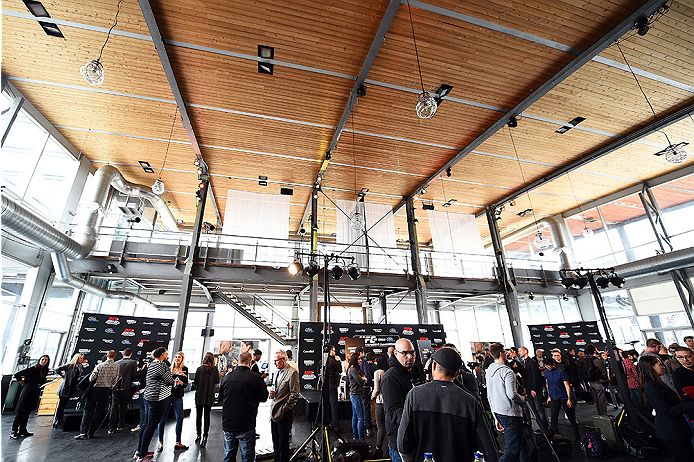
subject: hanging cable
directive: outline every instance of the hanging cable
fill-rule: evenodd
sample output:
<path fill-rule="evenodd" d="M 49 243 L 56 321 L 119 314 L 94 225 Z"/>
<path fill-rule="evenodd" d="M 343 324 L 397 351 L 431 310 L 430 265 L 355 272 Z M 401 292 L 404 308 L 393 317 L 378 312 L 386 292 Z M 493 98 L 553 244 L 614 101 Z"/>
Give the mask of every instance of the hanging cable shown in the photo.
<path fill-rule="evenodd" d="M 97 62 L 100 62 L 102 55 L 104 49 L 109 40 L 111 33 L 111 32 L 115 27 L 117 25 L 117 21 L 120 10 L 121 5 L 123 1 L 124 0 L 119 0 L 118 4 L 117 5 L 117 11 L 115 16 L 114 23 L 110 28 L 108 31 L 107 37 L 100 51 L 99 57 L 97 58 Z"/>
<path fill-rule="evenodd" d="M 419 61 L 418 51 L 414 29 L 413 22 L 411 14 L 411 7 L 409 1 L 407 1 L 409 17 L 410 20 L 413 37 L 415 51 L 419 75 L 420 77 L 420 81 L 423 93 L 425 92 L 421 70 L 420 59 Z"/>
<path fill-rule="evenodd" d="M 162 166 L 160 170 L 159 177 L 158 179 L 160 180 L 167 158 L 171 141 L 174 128 L 178 111 L 178 106 L 176 106 L 175 113 L 172 123 L 166 149 L 165 155 Z"/>
<path fill-rule="evenodd" d="M 522 166 L 511 130 L 509 128 L 509 133 L 512 145 L 517 161 L 523 182 L 523 184 L 526 184 L 526 179 L 523 171 Z M 539 230 L 539 227 L 536 215 L 529 192 L 530 191 L 526 192 L 534 222 L 537 230 Z"/>

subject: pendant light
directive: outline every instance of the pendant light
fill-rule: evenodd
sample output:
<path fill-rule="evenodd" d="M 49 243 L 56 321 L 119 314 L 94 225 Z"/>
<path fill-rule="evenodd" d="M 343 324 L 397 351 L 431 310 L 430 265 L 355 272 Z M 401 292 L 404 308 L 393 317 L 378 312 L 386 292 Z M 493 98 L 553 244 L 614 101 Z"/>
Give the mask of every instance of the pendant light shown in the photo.
<path fill-rule="evenodd" d="M 424 87 L 416 40 L 411 12 L 411 8 L 408 0 L 408 9 L 412 32 L 419 74 L 422 91 L 418 96 L 416 106 L 416 112 L 418 117 L 422 119 L 427 119 L 433 117 L 436 112 L 438 105 L 434 97 L 426 91 Z"/>

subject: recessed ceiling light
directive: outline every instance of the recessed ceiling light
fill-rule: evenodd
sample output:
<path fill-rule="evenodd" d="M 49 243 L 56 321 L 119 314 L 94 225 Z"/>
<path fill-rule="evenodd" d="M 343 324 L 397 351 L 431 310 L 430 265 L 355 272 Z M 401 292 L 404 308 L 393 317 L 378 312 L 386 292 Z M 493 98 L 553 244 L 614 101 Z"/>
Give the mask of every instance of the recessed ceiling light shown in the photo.
<path fill-rule="evenodd" d="M 448 95 L 453 88 L 453 86 L 445 84 L 441 84 L 439 88 L 435 91 L 436 95 L 434 98 L 437 103 L 437 105 L 440 105 L 444 97 Z"/>
<path fill-rule="evenodd" d="M 586 120 L 586 118 L 584 117 L 577 117 L 567 123 L 567 125 L 563 126 L 556 130 L 556 133 L 560 133 L 561 134 L 565 133 L 576 126 L 582 122 Z"/>
<path fill-rule="evenodd" d="M 258 62 L 258 73 L 265 74 L 273 75 L 273 68 L 274 68 L 273 64 L 269 63 Z"/>
<path fill-rule="evenodd" d="M 35 17 L 51 17 L 47 11 L 40 1 L 24 0 L 24 4 Z"/>
<path fill-rule="evenodd" d="M 259 178 L 259 182 L 258 182 L 260 186 L 267 186 L 268 184 L 267 179 L 269 178 L 266 176 L 261 175 L 257 178 Z"/>
<path fill-rule="evenodd" d="M 274 48 L 268 46 L 258 45 L 258 56 L 265 59 L 274 59 Z"/>
<path fill-rule="evenodd" d="M 422 209 L 425 210 L 434 210 L 434 206 L 433 202 L 423 202 L 422 205 Z"/>
<path fill-rule="evenodd" d="M 293 188 L 286 186 L 282 186 L 280 189 L 280 194 L 283 195 L 289 195 L 289 196 L 293 195 Z"/>
<path fill-rule="evenodd" d="M 145 172 L 150 173 L 155 173 L 149 162 L 145 161 L 138 161 L 138 162 L 141 166 Z"/>

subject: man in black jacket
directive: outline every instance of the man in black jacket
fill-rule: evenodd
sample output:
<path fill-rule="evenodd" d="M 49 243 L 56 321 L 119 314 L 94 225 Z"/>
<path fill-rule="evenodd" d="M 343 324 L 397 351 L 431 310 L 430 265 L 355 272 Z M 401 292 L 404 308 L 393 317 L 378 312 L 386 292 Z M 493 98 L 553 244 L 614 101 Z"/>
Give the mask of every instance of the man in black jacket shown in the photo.
<path fill-rule="evenodd" d="M 123 358 L 115 363 L 119 366 L 119 374 L 113 394 L 112 399 L 112 404 L 109 423 L 109 433 L 113 433 L 117 430 L 124 430 L 130 427 L 125 423 L 127 408 L 132 397 L 132 385 L 137 375 L 137 361 L 132 359 L 132 351 L 129 347 L 122 351 Z"/>
<path fill-rule="evenodd" d="M 339 422 L 338 405 L 338 390 L 342 367 L 340 362 L 340 358 L 336 356 L 335 346 L 331 346 L 330 353 L 327 361 L 328 376 L 329 394 L 331 418 L 333 429 L 339 433 L 341 430 Z"/>
<path fill-rule="evenodd" d="M 518 353 L 522 367 L 522 374 L 524 387 L 526 391 L 528 404 L 534 412 L 538 419 L 541 430 L 545 431 L 549 430 L 549 426 L 542 401 L 543 382 L 543 378 L 537 363 L 533 358 L 529 357 L 528 350 L 526 347 L 519 347 Z"/>
<path fill-rule="evenodd" d="M 384 375 L 381 381 L 381 392 L 383 397 L 384 405 L 386 432 L 388 440 L 390 457 L 393 462 L 403 462 L 397 449 L 397 437 L 406 397 L 408 392 L 412 389 L 415 378 L 413 371 L 416 355 L 413 345 L 409 340 L 402 338 L 396 342 L 394 352 L 389 361 L 389 368 Z"/>
<path fill-rule="evenodd" d="M 232 371 L 224 376 L 220 386 L 220 394 L 223 400 L 222 421 L 222 426 L 224 433 L 225 462 L 235 462 L 237 451 L 240 445 L 242 462 L 255 462 L 255 445 L 256 435 L 255 430 L 256 420 L 259 403 L 267 401 L 268 395 L 267 387 L 261 376 L 250 370 L 251 352 L 244 352 L 239 357 L 239 365 Z"/>

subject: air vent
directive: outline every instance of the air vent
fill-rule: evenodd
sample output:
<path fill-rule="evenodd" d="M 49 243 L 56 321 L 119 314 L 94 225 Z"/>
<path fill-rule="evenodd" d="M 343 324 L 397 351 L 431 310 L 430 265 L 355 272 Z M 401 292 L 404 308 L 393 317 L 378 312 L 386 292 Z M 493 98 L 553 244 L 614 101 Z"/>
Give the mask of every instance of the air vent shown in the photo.
<path fill-rule="evenodd" d="M 572 120 L 566 125 L 563 126 L 556 130 L 556 133 L 562 134 L 577 126 L 577 125 L 586 120 L 586 118 L 584 117 L 577 117 Z"/>

